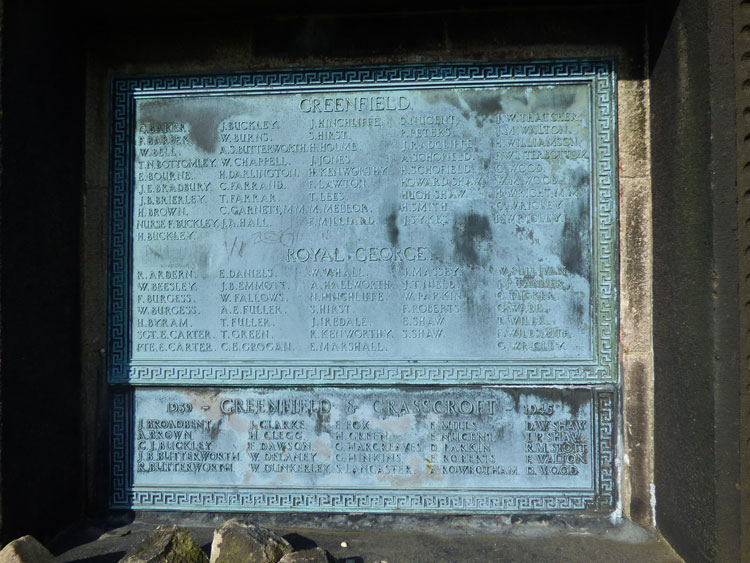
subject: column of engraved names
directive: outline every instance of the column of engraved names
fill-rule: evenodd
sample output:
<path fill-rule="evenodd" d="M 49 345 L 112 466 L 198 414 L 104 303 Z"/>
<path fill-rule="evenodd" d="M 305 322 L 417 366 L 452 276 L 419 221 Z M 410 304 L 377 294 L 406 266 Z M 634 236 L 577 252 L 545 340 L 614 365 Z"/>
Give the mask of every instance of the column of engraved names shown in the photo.
<path fill-rule="evenodd" d="M 251 473 L 271 475 L 276 474 L 326 474 L 330 472 L 331 465 L 329 456 L 321 455 L 314 434 L 315 424 L 313 419 L 327 416 L 331 411 L 331 402 L 327 399 L 300 400 L 290 399 L 277 400 L 271 399 L 239 400 L 230 398 L 222 401 L 221 406 L 222 413 L 227 415 L 242 414 L 249 418 L 249 426 L 246 449 L 248 467 Z"/>
<path fill-rule="evenodd" d="M 369 96 L 347 98 L 323 98 L 323 106 L 336 111 L 316 111 L 320 106 L 313 106 L 304 98 L 299 107 L 305 113 L 310 154 L 307 170 L 308 180 L 307 186 L 308 208 L 306 227 L 321 236 L 315 238 L 326 246 L 290 249 L 288 260 L 302 265 L 308 277 L 309 353 L 380 353 L 388 351 L 394 331 L 371 316 L 372 306 L 384 302 L 393 284 L 374 263 L 372 249 L 362 244 L 343 246 L 346 235 L 356 229 L 358 240 L 374 240 L 382 222 L 376 218 L 378 200 L 372 198 L 373 191 L 381 188 L 390 164 L 380 162 L 367 152 L 368 144 L 381 135 L 389 118 L 383 115 Z M 354 109 L 361 106 L 374 109 L 377 113 L 361 114 Z"/>
<path fill-rule="evenodd" d="M 432 402 L 432 411 L 441 413 L 440 419 L 429 422 L 429 438 L 428 473 L 434 475 L 481 476 L 516 476 L 520 474 L 517 463 L 505 458 L 510 457 L 506 449 L 502 447 L 502 440 L 511 426 L 499 419 L 498 405 L 495 400 L 476 400 L 458 399 Z"/>
<path fill-rule="evenodd" d="M 134 354 L 174 352 L 203 353 L 212 352 L 211 331 L 200 326 L 198 320 L 197 296 L 201 281 L 194 268 L 180 264 L 169 264 L 159 259 L 164 249 L 196 241 L 204 230 L 212 228 L 213 223 L 200 217 L 200 210 L 207 202 L 215 186 L 203 176 L 218 165 L 215 158 L 194 156 L 189 149 L 192 142 L 188 124 L 180 122 L 138 124 L 135 138 L 136 168 L 133 235 L 135 247 L 143 249 L 133 273 Z"/>
<path fill-rule="evenodd" d="M 455 217 L 455 204 L 470 200 L 475 192 L 484 185 L 484 180 L 475 167 L 476 140 L 458 134 L 459 117 L 451 114 L 415 114 L 400 117 L 400 173 L 398 225 L 402 230 L 450 229 Z M 433 264 L 418 264 L 405 269 L 401 290 L 402 302 L 400 336 L 405 339 L 443 339 L 447 337 L 446 320 L 461 313 L 463 299 L 459 286 L 460 268 L 448 266 L 433 267 Z"/>
<path fill-rule="evenodd" d="M 590 421 L 576 416 L 565 419 L 556 418 L 558 404 L 541 400 L 523 405 L 523 412 L 525 416 L 523 438 L 526 465 L 525 470 L 527 476 L 545 476 L 574 477 L 590 469 L 589 458 L 591 450 L 590 436 L 591 432 Z"/>
<path fill-rule="evenodd" d="M 545 259 L 536 264 L 520 263 L 499 267 L 496 285 L 497 309 L 496 345 L 499 350 L 512 356 L 531 354 L 564 354 L 570 352 L 570 343 L 578 335 L 571 328 L 585 316 L 586 305 L 574 298 L 573 276 L 589 276 L 582 261 L 570 258 L 566 252 L 572 240 L 584 245 L 588 216 L 589 157 L 582 115 L 572 112 L 530 112 L 526 113 L 499 113 L 493 125 L 494 136 L 493 175 L 495 189 L 489 192 L 493 227 L 510 231 L 531 249 L 548 243 L 550 236 L 558 241 L 549 249 L 562 255 L 561 263 L 553 263 Z M 560 322 L 559 313 L 571 300 L 576 300 L 575 311 L 566 322 Z"/>
<path fill-rule="evenodd" d="M 155 477 L 185 473 L 198 476 L 206 474 L 233 474 L 241 460 L 241 454 L 235 451 L 218 449 L 214 438 L 218 433 L 218 428 L 209 420 L 201 418 L 185 418 L 192 410 L 192 404 L 188 402 L 168 402 L 165 407 L 165 411 L 161 417 L 139 418 L 136 423 L 135 434 L 136 459 L 135 470 L 137 474 L 151 474 Z"/>
<path fill-rule="evenodd" d="M 219 221 L 224 235 L 224 249 L 228 257 L 227 266 L 219 270 L 217 279 L 220 347 L 222 352 L 258 354 L 289 352 L 295 345 L 279 329 L 279 320 L 288 310 L 290 284 L 272 263 L 258 263 L 256 257 L 260 249 L 275 248 L 295 240 L 299 231 L 298 222 L 306 209 L 291 195 L 300 177 L 299 160 L 308 154 L 307 143 L 290 140 L 287 134 L 288 124 L 278 119 L 256 119 L 237 117 L 221 123 L 219 127 L 219 148 L 218 195 L 212 212 Z"/>
<path fill-rule="evenodd" d="M 332 439 L 334 459 L 331 472 L 356 476 L 393 476 L 412 475 L 418 472 L 428 446 L 417 436 L 396 431 L 390 431 L 377 426 L 371 419 L 348 418 L 350 419 L 337 421 L 332 433 Z"/>

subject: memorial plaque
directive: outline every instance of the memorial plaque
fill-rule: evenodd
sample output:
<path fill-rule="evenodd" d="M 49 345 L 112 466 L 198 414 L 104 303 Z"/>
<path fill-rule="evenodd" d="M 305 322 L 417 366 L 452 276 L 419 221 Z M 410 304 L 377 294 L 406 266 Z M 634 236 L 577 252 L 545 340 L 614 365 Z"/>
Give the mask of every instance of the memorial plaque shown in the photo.
<path fill-rule="evenodd" d="M 177 503 L 200 509 L 277 509 L 493 511 L 603 509 L 613 502 L 612 419 L 617 393 L 617 223 L 614 73 L 608 61 L 564 61 L 498 65 L 452 65 L 285 71 L 238 75 L 125 79 L 114 81 L 111 220 L 109 381 L 116 386 L 113 471 L 116 505 L 159 508 Z"/>
<path fill-rule="evenodd" d="M 233 388 L 157 388 L 137 388 L 132 406 L 126 393 L 117 400 L 116 415 L 128 429 L 117 459 L 132 460 L 132 495 L 118 498 L 126 506 L 161 508 L 174 507 L 222 510 L 258 507 L 275 510 L 385 511 L 389 510 L 490 512 L 536 510 L 572 510 L 612 508 L 614 484 L 613 469 L 614 398 L 612 392 L 593 392 L 589 389 L 487 388 L 329 389 L 325 391 Z"/>

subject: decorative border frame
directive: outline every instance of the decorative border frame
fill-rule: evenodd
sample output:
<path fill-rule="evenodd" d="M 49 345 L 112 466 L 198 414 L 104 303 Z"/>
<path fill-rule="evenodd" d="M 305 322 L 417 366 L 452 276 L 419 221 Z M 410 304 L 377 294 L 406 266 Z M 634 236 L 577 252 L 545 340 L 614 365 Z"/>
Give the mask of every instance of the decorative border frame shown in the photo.
<path fill-rule="evenodd" d="M 489 64 L 455 64 L 265 71 L 252 73 L 196 76 L 168 76 L 116 79 L 113 83 L 111 146 L 108 318 L 108 379 L 111 384 L 157 385 L 174 382 L 186 385 L 226 383 L 234 385 L 344 384 L 351 385 L 433 384 L 441 382 L 453 384 L 592 384 L 617 382 L 618 265 L 616 127 L 616 83 L 613 60 L 567 60 Z M 359 90 L 365 88 L 393 89 L 423 87 L 511 85 L 520 81 L 538 83 L 568 81 L 589 81 L 592 91 L 592 186 L 593 242 L 594 362 L 550 362 L 543 365 L 520 361 L 420 363 L 415 365 L 403 362 L 382 367 L 362 362 L 346 362 L 343 367 L 262 361 L 232 364 L 202 363 L 130 364 L 130 312 L 132 196 L 135 98 L 197 94 L 286 93 L 335 89 Z"/>
<path fill-rule="evenodd" d="M 340 383 L 373 385 L 418 384 L 433 385 L 442 383 L 447 384 L 561 384 L 583 383 L 592 384 L 609 381 L 610 373 L 605 366 L 503 366 L 483 364 L 433 365 L 423 363 L 419 365 L 371 366 L 302 366 L 286 365 L 224 366 L 142 365 L 132 366 L 129 370 L 129 381 L 140 385 L 147 384 L 156 385 L 173 384 L 190 385 L 199 382 L 206 385 L 226 384 L 233 385 L 299 385 L 316 384 L 327 385 Z"/>
<path fill-rule="evenodd" d="M 449 491 L 399 492 L 352 490 L 337 492 L 317 492 L 313 489 L 271 492 L 239 488 L 228 490 L 218 490 L 205 487 L 134 487 L 132 468 L 132 435 L 134 416 L 134 390 L 114 392 L 112 402 L 111 467 L 111 507 L 118 509 L 179 509 L 213 511 L 240 511 L 244 510 L 324 512 L 417 513 L 423 512 L 460 513 L 488 513 L 569 512 L 610 513 L 616 508 L 615 439 L 617 424 L 616 393 L 610 389 L 592 389 L 592 417 L 595 423 L 592 466 L 594 486 L 590 491 L 546 491 L 541 493 L 532 489 L 507 491 Z"/>

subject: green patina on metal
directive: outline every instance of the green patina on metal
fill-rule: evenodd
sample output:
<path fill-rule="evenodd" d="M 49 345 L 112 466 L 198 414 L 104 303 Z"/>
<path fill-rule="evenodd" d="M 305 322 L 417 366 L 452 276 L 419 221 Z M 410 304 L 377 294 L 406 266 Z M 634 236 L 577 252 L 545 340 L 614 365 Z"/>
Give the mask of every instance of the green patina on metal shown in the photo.
<path fill-rule="evenodd" d="M 116 394 L 113 467 L 115 505 L 158 508 L 173 505 L 212 510 L 236 508 L 232 499 L 251 509 L 484 512 L 610 510 L 615 506 L 618 280 L 615 75 L 611 60 L 573 60 L 479 65 L 461 64 L 277 71 L 234 75 L 124 79 L 114 81 L 110 250 L 109 381 L 123 391 Z M 554 418 L 560 432 L 572 425 L 589 425 L 589 437 L 576 444 L 538 430 Z M 432 429 L 455 423 L 472 440 L 437 440 Z M 269 452 L 249 438 L 254 431 L 288 432 L 265 440 L 290 451 Z M 303 410 L 254 410 L 267 394 Z M 349 424 L 380 427 L 348 441 L 336 436 Z M 399 431 L 415 437 L 409 455 L 399 451 Z M 227 404 L 227 385 L 242 388 L 243 401 Z M 307 394 L 318 401 L 317 413 L 303 412 Z M 486 426 L 487 444 L 471 430 Z M 181 441 L 176 432 L 202 435 Z M 257 421 L 282 427 L 253 428 Z M 376 457 L 359 460 L 367 448 Z"/>

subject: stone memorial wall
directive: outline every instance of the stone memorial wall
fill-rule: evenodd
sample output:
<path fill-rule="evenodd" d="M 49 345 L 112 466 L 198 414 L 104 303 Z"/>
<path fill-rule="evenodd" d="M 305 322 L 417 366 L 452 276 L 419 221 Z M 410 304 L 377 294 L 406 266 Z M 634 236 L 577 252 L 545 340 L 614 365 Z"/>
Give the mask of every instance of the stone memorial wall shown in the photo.
<path fill-rule="evenodd" d="M 112 477 L 114 507 L 250 510 L 489 512 L 615 510 L 619 393 L 617 369 L 617 200 L 614 72 L 610 61 L 573 60 L 495 65 L 445 65 L 285 71 L 235 75 L 122 79 L 113 82 L 109 338 L 109 382 L 113 386 Z"/>

